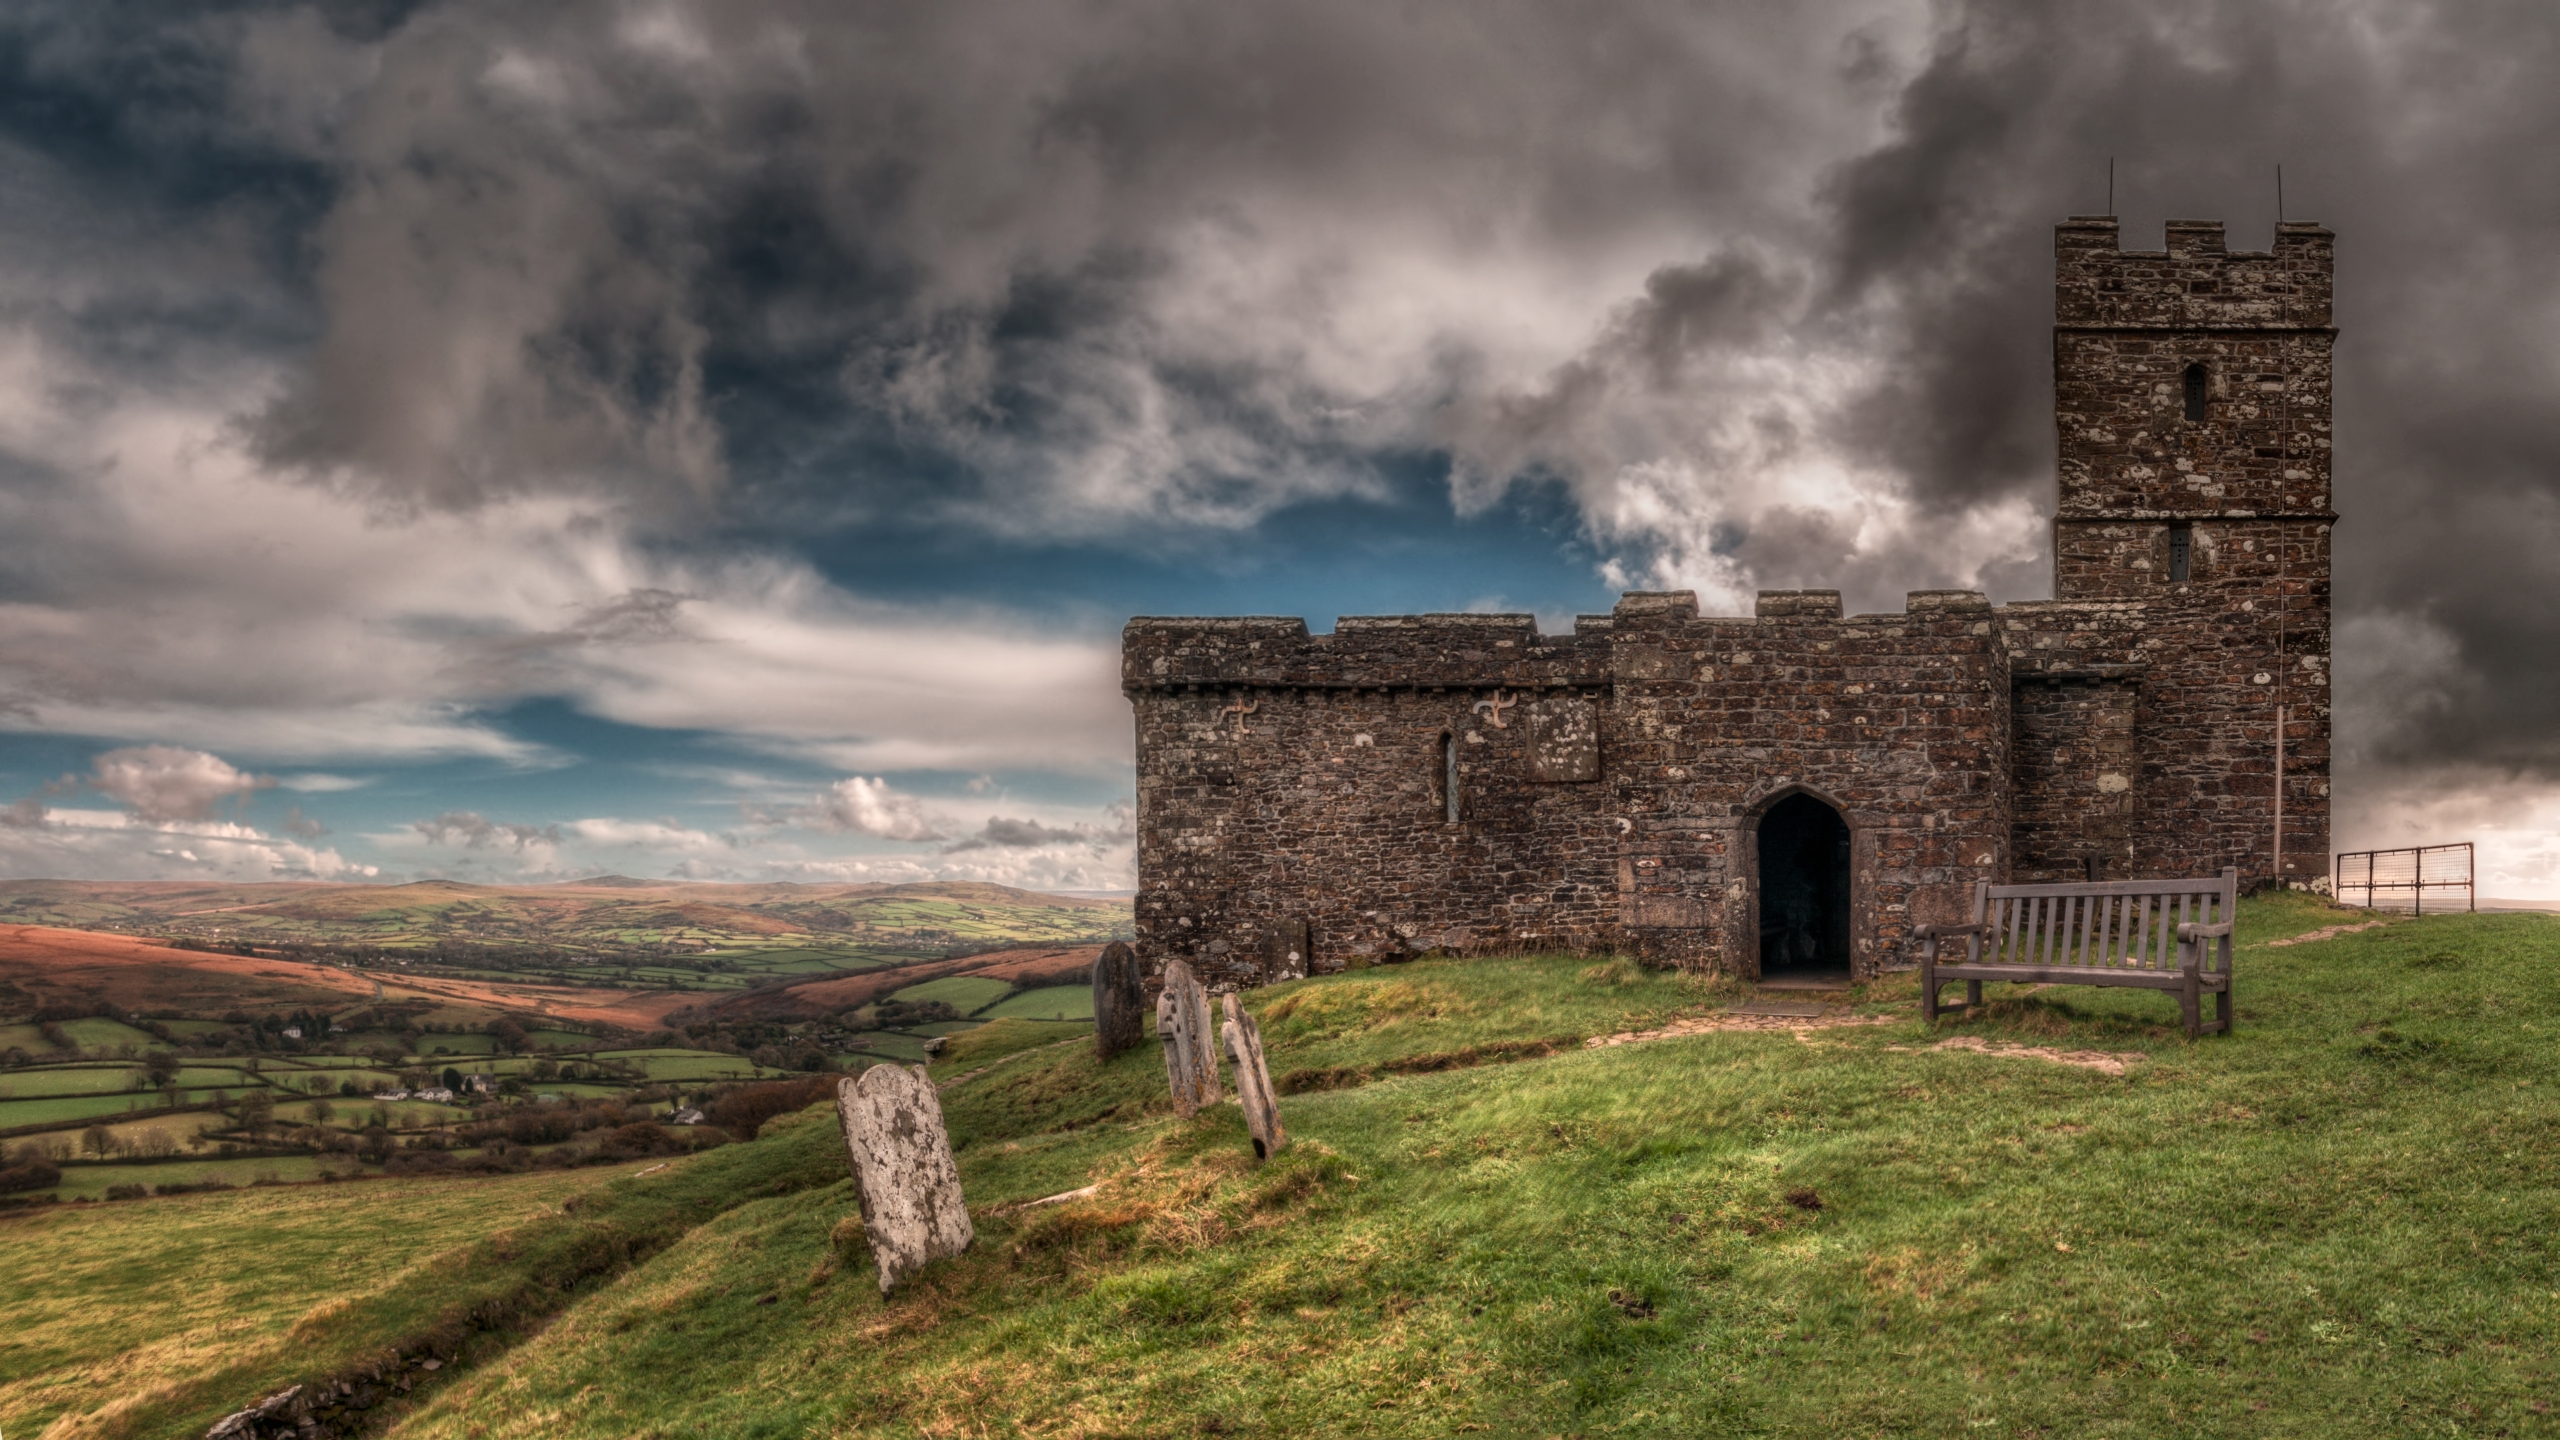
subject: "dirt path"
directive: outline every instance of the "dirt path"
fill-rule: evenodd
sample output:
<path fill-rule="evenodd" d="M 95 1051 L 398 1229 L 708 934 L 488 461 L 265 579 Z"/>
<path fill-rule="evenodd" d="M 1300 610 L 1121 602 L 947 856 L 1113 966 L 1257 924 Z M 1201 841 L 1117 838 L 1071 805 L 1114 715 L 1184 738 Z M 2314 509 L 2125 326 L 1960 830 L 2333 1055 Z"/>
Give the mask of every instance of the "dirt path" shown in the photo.
<path fill-rule="evenodd" d="M 1583 1041 L 1585 1048 L 1603 1048 L 1726 1031 L 1804 1031 L 1895 1023 L 1896 1017 L 1887 1015 L 1863 1016 L 1844 1013 L 1806 1016 L 1749 1014 L 1726 1012 L 1674 1021 L 1662 1028 L 1592 1037 Z"/>
<path fill-rule="evenodd" d="M 1890 1050 L 1907 1053 L 1957 1050 L 1997 1057 L 2033 1059 L 2055 1064 L 2095 1070 L 2111 1075 L 2123 1075 L 2130 1066 L 2146 1061 L 2148 1057 L 2140 1052 L 2109 1052 L 2089 1050 L 2066 1051 L 2044 1046 L 2030 1046 L 1990 1040 L 1976 1036 L 1965 1035 L 1946 1038 L 1931 1046 L 1889 1046 Z"/>
<path fill-rule="evenodd" d="M 2277 948 L 2326 940 L 2339 936 L 2382 927 L 2390 923 L 2389 919 L 2378 919 L 2362 923 L 2334 925 L 2307 933 L 2265 941 L 2262 948 Z"/>
<path fill-rule="evenodd" d="M 1584 1042 L 1586 1048 L 1602 1048 L 1728 1031 L 1792 1031 L 1802 1040 L 1808 1031 L 1898 1023 L 1904 1016 L 1834 1013 L 1800 1016 L 1726 1012 L 1676 1021 L 1657 1029 L 1592 1037 Z M 1889 1046 L 1890 1050 L 1906 1053 L 1929 1051 L 1965 1051 L 1993 1057 L 2024 1058 L 2118 1075 L 2149 1058 L 2140 1052 L 2071 1051 L 1990 1040 L 1961 1034 L 1927 1046 Z"/>

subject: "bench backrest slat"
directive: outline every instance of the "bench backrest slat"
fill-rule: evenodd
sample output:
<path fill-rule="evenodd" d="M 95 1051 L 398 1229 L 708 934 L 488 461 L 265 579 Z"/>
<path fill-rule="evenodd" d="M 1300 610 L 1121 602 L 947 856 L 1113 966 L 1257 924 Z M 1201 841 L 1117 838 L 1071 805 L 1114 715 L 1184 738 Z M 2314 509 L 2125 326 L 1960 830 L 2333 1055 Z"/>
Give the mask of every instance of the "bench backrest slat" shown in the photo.
<path fill-rule="evenodd" d="M 1973 908 L 1973 922 L 1986 925 L 1986 933 L 1968 942 L 1968 954 L 1988 963 L 2044 968 L 2092 968 L 2173 971 L 2180 966 L 2178 926 L 2188 923 L 2217 923 L 2235 918 L 2236 870 L 2211 878 L 2056 884 L 1977 885 Z M 2208 972 L 2227 964 L 2229 941 L 2207 944 L 2202 960 Z"/>

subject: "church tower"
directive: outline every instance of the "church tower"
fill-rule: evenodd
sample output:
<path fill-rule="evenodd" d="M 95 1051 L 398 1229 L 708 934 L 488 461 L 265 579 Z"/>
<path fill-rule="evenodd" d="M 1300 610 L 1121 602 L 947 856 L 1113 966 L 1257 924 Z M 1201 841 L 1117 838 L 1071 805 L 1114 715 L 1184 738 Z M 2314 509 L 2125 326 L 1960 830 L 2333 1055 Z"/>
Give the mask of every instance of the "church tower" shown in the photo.
<path fill-rule="evenodd" d="M 2142 759 L 2130 798 L 2139 867 L 2161 873 L 2200 873 L 2237 863 L 2246 879 L 2308 880 L 2328 870 L 2331 469 L 2332 232 L 2312 223 L 2279 224 L 2269 252 L 2229 252 L 2221 222 L 2170 221 L 2164 251 L 2122 251 L 2116 218 L 2077 217 L 2056 228 L 2055 373 L 2060 486 L 2054 527 L 2055 601 L 2141 606 L 2141 674 L 2133 750 Z"/>

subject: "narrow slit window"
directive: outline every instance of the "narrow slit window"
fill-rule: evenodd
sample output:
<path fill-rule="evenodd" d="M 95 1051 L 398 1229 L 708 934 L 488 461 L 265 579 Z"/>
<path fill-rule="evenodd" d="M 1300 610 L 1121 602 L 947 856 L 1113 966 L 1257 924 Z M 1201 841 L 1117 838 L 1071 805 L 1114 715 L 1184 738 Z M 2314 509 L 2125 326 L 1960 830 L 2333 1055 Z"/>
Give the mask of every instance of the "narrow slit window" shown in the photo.
<path fill-rule="evenodd" d="M 1458 745 L 1454 734 L 1444 733 L 1441 739 L 1443 782 L 1444 817 L 1447 823 L 1455 824 L 1460 822 L 1460 803 Z"/>
<path fill-rule="evenodd" d="M 2190 579 L 2192 548 L 2192 525 L 2181 523 L 2169 526 L 2169 580 L 2173 583 L 2185 583 Z"/>
<path fill-rule="evenodd" d="M 2186 367 L 2183 378 L 2184 402 L 2184 419 L 2190 422 L 2200 422 L 2206 420 L 2209 396 L 2210 376 L 2205 366 L 2197 362 Z"/>

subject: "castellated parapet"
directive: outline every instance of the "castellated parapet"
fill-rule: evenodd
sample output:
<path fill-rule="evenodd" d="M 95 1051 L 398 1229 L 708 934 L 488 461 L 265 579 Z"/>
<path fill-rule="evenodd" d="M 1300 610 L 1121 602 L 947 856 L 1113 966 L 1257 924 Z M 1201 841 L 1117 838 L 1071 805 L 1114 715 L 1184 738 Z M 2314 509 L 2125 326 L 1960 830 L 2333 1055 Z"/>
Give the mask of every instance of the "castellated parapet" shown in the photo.
<path fill-rule="evenodd" d="M 1562 949 L 1630 952 L 1655 963 L 1757 976 L 1784 966 L 1870 974 L 1910 962 L 1914 925 L 1960 919 L 1979 880 L 2274 873 L 2275 707 L 2286 706 L 2284 878 L 2325 874 L 2328 812 L 2329 231 L 2289 224 L 2268 254 L 2226 252 L 2219 224 L 2173 223 L 2164 252 L 2121 252 L 2113 220 L 2075 219 L 2057 228 L 2057 599 L 1995 607 L 1975 591 L 1914 591 L 1899 613 L 1844 615 L 1838 591 L 1761 591 L 1752 616 L 1703 616 L 1690 592 L 1639 592 L 1553 636 L 1524 614 L 1344 617 L 1325 635 L 1292 618 L 1134 619 L 1124 633 L 1123 683 L 1138 725 L 1139 947 L 1150 968 L 1184 957 L 1214 986 L 1260 983 L 1273 937 L 1303 924 L 1316 971 L 1436 950 Z"/>

